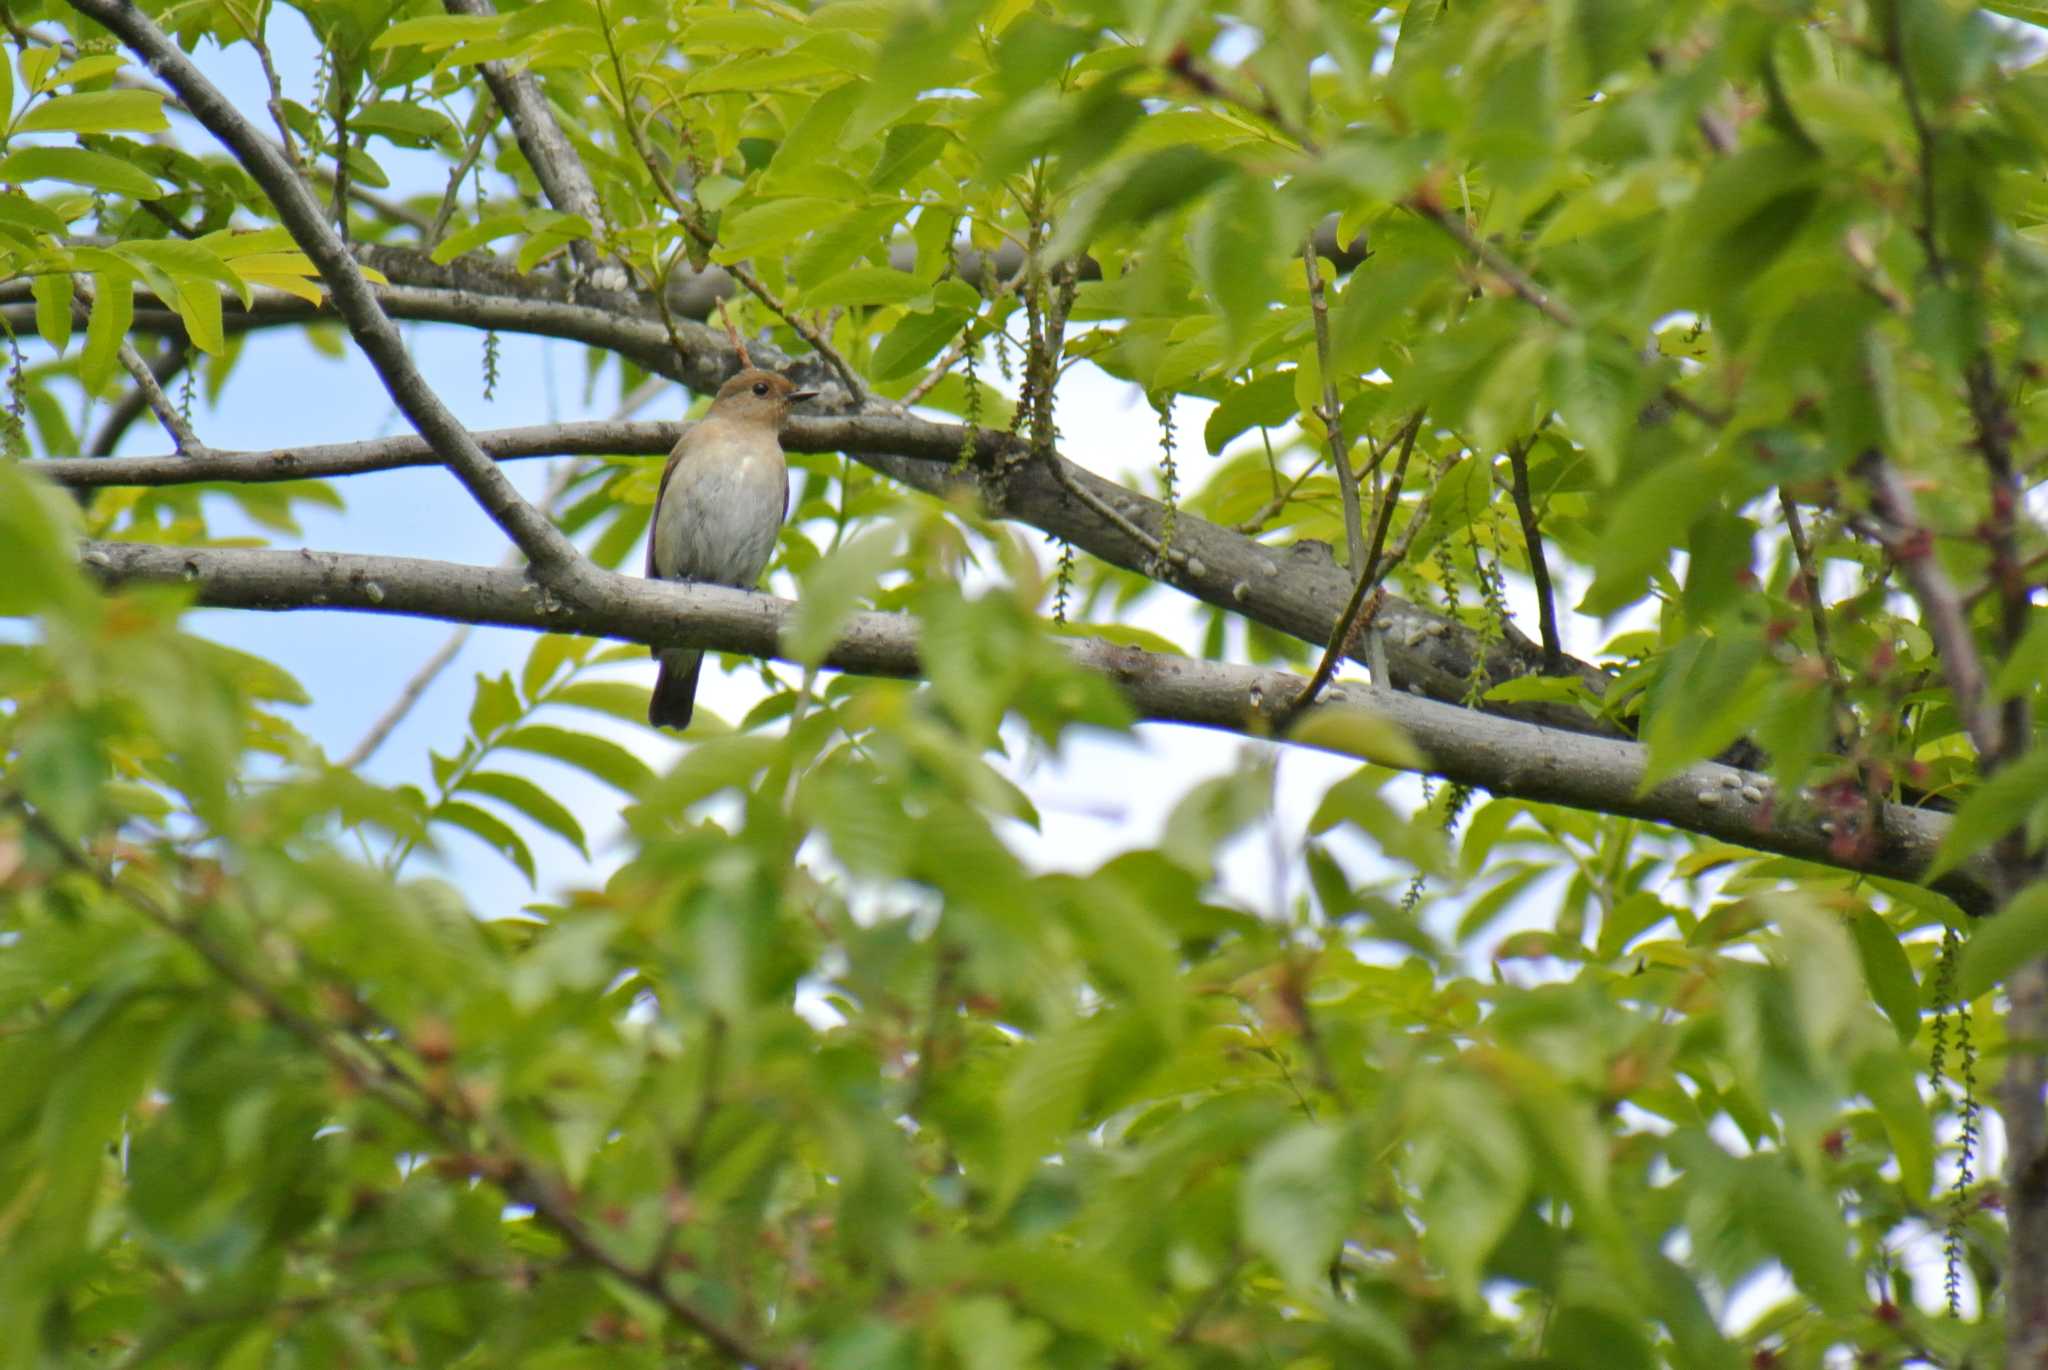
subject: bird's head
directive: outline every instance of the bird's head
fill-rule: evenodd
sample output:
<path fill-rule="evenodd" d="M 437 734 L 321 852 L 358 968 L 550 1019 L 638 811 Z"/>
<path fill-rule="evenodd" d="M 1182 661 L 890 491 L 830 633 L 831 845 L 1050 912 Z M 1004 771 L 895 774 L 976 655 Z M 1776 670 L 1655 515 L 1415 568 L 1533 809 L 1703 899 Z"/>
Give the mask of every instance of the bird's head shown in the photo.
<path fill-rule="evenodd" d="M 792 381 L 780 374 L 756 368 L 749 368 L 738 373 L 725 382 L 718 391 L 707 417 L 727 418 L 778 425 L 793 404 L 815 397 L 816 391 L 798 389 Z"/>

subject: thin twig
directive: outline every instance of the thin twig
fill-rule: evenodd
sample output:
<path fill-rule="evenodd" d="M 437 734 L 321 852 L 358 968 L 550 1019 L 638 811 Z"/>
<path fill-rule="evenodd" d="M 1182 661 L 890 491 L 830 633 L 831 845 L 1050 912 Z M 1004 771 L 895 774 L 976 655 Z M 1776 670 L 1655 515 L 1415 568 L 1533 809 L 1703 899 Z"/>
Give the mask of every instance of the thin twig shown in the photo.
<path fill-rule="evenodd" d="M 1359 478 L 1349 459 L 1349 446 L 1345 439 L 1332 358 L 1328 311 L 1313 228 L 1304 235 L 1302 252 L 1322 386 L 1322 404 L 1317 413 L 1324 425 L 1330 454 L 1336 470 L 1346 533 L 1348 564 L 1355 575 L 1363 571 L 1365 563 L 1365 538 L 1359 493 Z"/>
<path fill-rule="evenodd" d="M 111 457 L 125 434 L 139 414 L 149 408 L 148 396 L 137 386 L 125 392 L 112 403 L 86 450 L 91 457 Z M 161 350 L 146 362 L 159 387 L 173 379 L 193 361 L 193 351 L 188 340 L 178 337 L 166 337 Z"/>
<path fill-rule="evenodd" d="M 210 449 L 201 441 L 175 405 L 170 402 L 149 365 L 143 360 L 131 342 L 124 338 L 117 347 L 117 359 L 134 381 L 138 393 L 172 439 L 176 450 L 181 456 L 202 457 L 210 454 Z M 95 300 L 92 286 L 82 277 L 72 277 L 72 292 L 83 308 L 83 316 L 88 319 Z"/>
<path fill-rule="evenodd" d="M 1513 480 L 1512 492 L 1525 540 L 1532 578 L 1538 597 L 1539 623 L 1544 655 L 1544 672 L 1550 675 L 1563 674 L 1563 655 L 1551 580 L 1538 518 L 1531 493 L 1527 457 L 1536 435 L 1532 433 L 1529 438 L 1510 446 L 1507 453 Z"/>
<path fill-rule="evenodd" d="M 479 125 L 470 138 L 463 156 L 451 173 L 435 213 L 422 237 L 421 251 L 430 253 L 439 242 L 456 205 L 461 186 L 483 149 L 495 121 L 488 119 L 479 119 Z"/>
<path fill-rule="evenodd" d="M 1504 282 L 1514 293 L 1560 326 L 1571 329 L 1579 328 L 1579 320 L 1572 310 L 1554 297 L 1494 245 L 1474 232 L 1461 216 L 1450 211 L 1428 193 L 1416 193 L 1401 201 L 1405 208 L 1437 226 Z"/>
<path fill-rule="evenodd" d="M 1795 556 L 1802 593 L 1807 602 L 1818 653 L 1821 658 L 1839 710 L 1847 710 L 1846 681 L 1831 644 L 1831 635 L 1811 547 L 1795 502 L 1785 487 L 1780 487 L 1779 494 L 1781 508 Z"/>
<path fill-rule="evenodd" d="M 1312 462 L 1282 490 L 1278 490 L 1272 499 L 1250 518 L 1233 526 L 1233 531 L 1241 535 L 1251 536 L 1263 531 L 1264 525 L 1289 504 L 1300 488 L 1328 459 L 1328 452 L 1316 452 Z"/>
<path fill-rule="evenodd" d="M 1389 557 L 1383 568 L 1379 559 L 1424 415 L 1419 410 L 1408 422 L 1401 437 L 1398 455 L 1374 525 L 1370 548 L 1362 564 L 1350 598 L 1339 617 L 1325 651 L 1313 675 L 1290 708 L 1282 727 L 1311 705 L 1329 683 L 1347 651 L 1367 599 L 1397 560 Z"/>
<path fill-rule="evenodd" d="M 784 1359 L 769 1354 L 706 1310 L 668 1289 L 660 1273 L 637 1270 L 600 1243 L 566 1197 L 568 1191 L 559 1179 L 542 1173 L 481 1118 L 462 1116 L 459 1095 L 424 1082 L 391 1058 L 382 1047 L 336 1025 L 316 1020 L 294 1007 L 264 979 L 246 967 L 197 920 L 180 915 L 91 860 L 18 794 L 10 801 L 66 865 L 94 880 L 107 894 L 124 901 L 165 932 L 187 945 L 223 980 L 259 1007 L 263 1014 L 323 1057 L 354 1086 L 457 1154 L 471 1153 L 469 1127 L 482 1128 L 494 1150 L 479 1170 L 509 1196 L 528 1205 L 579 1256 L 656 1301 L 671 1316 L 700 1335 L 733 1362 L 749 1366 L 786 1366 Z"/>
<path fill-rule="evenodd" d="M 617 84 L 617 108 L 632 146 L 654 186 L 687 233 L 707 249 L 717 246 L 717 236 L 705 226 L 697 207 L 683 200 L 660 168 L 634 110 L 623 65 L 613 38 L 609 12 L 601 12 L 601 25 Z M 744 263 L 723 264 L 727 273 L 793 329 L 820 356 L 824 358 L 843 382 L 855 407 L 866 402 L 867 389 L 850 364 L 819 330 L 784 302 Z"/>

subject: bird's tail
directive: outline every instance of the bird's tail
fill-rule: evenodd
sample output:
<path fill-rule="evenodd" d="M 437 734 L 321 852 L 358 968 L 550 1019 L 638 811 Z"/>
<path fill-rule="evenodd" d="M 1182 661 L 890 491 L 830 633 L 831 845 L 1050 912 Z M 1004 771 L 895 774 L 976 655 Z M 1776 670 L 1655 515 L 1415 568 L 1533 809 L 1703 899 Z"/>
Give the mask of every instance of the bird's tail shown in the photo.
<path fill-rule="evenodd" d="M 649 720 L 652 725 L 685 729 L 691 720 L 703 655 L 701 651 L 676 649 L 659 652 L 660 670 L 649 706 Z"/>

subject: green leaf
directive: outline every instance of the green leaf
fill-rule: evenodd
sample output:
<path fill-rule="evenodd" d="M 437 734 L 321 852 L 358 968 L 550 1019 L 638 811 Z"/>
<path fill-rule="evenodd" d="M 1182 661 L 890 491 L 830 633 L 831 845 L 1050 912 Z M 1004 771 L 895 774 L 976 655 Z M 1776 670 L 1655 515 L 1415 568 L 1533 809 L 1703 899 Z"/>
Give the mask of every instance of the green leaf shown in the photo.
<path fill-rule="evenodd" d="M 15 126 L 16 133 L 67 132 L 90 134 L 122 131 L 159 132 L 170 127 L 161 107 L 161 96 L 152 90 L 114 89 L 57 96 L 32 107 Z"/>
<path fill-rule="evenodd" d="M 1884 1127 L 1899 1166 L 1900 1184 L 1910 1201 L 1916 1204 L 1927 1202 L 1933 1191 L 1935 1150 L 1933 1119 L 1917 1087 L 1915 1062 L 1902 1051 L 1871 1051 L 1860 1057 L 1852 1074 L 1857 1088 L 1868 1098 Z"/>
<path fill-rule="evenodd" d="M 519 212 L 491 215 L 460 231 L 450 235 L 435 246 L 430 256 L 436 264 L 445 264 L 466 253 L 495 240 L 523 231 L 527 222 L 526 213 Z"/>
<path fill-rule="evenodd" d="M 1177 146 L 1158 149 L 1106 169 L 1077 200 L 1074 208 L 1060 226 L 1048 251 L 1056 258 L 1078 253 L 1094 245 L 1105 234 L 1120 227 L 1142 225 L 1202 195 L 1232 169 L 1232 164 L 1197 147 Z"/>
<path fill-rule="evenodd" d="M 1424 770 L 1429 761 L 1400 726 L 1366 706 L 1323 705 L 1311 711 L 1288 731 L 1289 740 L 1400 770 Z"/>
<path fill-rule="evenodd" d="M 839 272 L 805 293 L 804 300 L 806 306 L 819 309 L 853 305 L 868 306 L 906 303 L 927 294 L 929 287 L 909 273 L 888 268 L 863 267 Z"/>
<path fill-rule="evenodd" d="M 582 680 L 569 683 L 548 693 L 543 702 L 586 709 L 633 723 L 645 722 L 652 691 L 644 685 L 624 680 Z"/>
<path fill-rule="evenodd" d="M 133 280 L 127 276 L 102 272 L 94 276 L 94 300 L 88 323 L 86 341 L 79 360 L 81 380 L 96 395 L 104 389 L 118 363 L 119 346 L 125 341 L 133 316 Z"/>
<path fill-rule="evenodd" d="M 455 826 L 476 836 L 509 861 L 524 874 L 530 886 L 537 884 L 535 862 L 524 840 L 504 821 L 489 813 L 472 805 L 458 801 L 451 801 L 438 806 L 433 816 L 435 821 Z"/>
<path fill-rule="evenodd" d="M 431 14 L 400 20 L 385 27 L 370 44 L 372 50 L 414 45 L 436 49 L 467 42 L 484 42 L 496 38 L 504 29 L 505 17 L 498 15 L 453 15 Z"/>
<path fill-rule="evenodd" d="M 480 771 L 467 775 L 457 787 L 458 792 L 480 794 L 504 803 L 565 840 L 587 858 L 589 853 L 584 832 L 576 817 L 546 790 L 528 778 L 511 773 Z"/>
<path fill-rule="evenodd" d="M 445 149 L 460 149 L 461 143 L 460 132 L 448 117 L 430 106 L 396 101 L 379 100 L 362 105 L 349 114 L 350 131 L 378 134 L 401 146 L 419 149 L 439 146 Z"/>
<path fill-rule="evenodd" d="M 779 248 L 808 233 L 837 221 L 844 207 L 833 200 L 811 197 L 792 197 L 759 203 L 722 221 L 719 233 L 720 246 L 713 256 L 721 262 L 734 262 Z"/>
<path fill-rule="evenodd" d="M 910 313 L 876 346 L 871 367 L 875 380 L 886 381 L 905 376 L 927 363 L 959 335 L 972 315 L 968 310 L 940 308 L 928 313 Z"/>
<path fill-rule="evenodd" d="M 523 712 L 518 693 L 514 688 L 508 671 L 492 677 L 478 674 L 468 717 L 468 724 L 473 735 L 479 740 L 488 739 L 518 719 Z"/>
<path fill-rule="evenodd" d="M 903 535 L 902 527 L 893 521 L 857 535 L 821 561 L 804 578 L 804 591 L 782 639 L 792 658 L 808 667 L 819 664 L 859 602 L 875 592 L 880 575 L 896 562 Z"/>
<path fill-rule="evenodd" d="M 558 634 L 544 634 L 535 641 L 521 674 L 521 690 L 526 700 L 537 701 L 542 692 L 564 666 L 586 660 L 594 643 L 594 639 Z"/>
<path fill-rule="evenodd" d="M 1253 427 L 1269 428 L 1281 426 L 1299 415 L 1295 399 L 1295 372 L 1279 369 L 1227 389 L 1204 425 L 1205 442 L 1211 455 L 1220 455 L 1232 439 Z"/>
<path fill-rule="evenodd" d="M 0 182 L 28 182 L 38 180 L 58 180 L 142 199 L 159 198 L 165 193 L 152 177 L 120 158 L 80 148 L 32 147 L 17 150 L 0 159 Z"/>
<path fill-rule="evenodd" d="M 31 277 L 31 287 L 35 298 L 37 331 L 44 340 L 61 355 L 68 346 L 73 328 L 73 293 L 72 280 L 68 273 L 43 273 Z"/>
<path fill-rule="evenodd" d="M 500 746 L 548 757 L 584 771 L 630 796 L 636 795 L 653 777 L 653 772 L 644 761 L 618 744 L 599 737 L 551 726 L 529 724 L 506 734 L 500 741 Z"/>
<path fill-rule="evenodd" d="M 1875 1001 L 1894 1026 L 1902 1046 L 1910 1044 L 1919 1029 L 1921 1014 L 1920 992 L 1906 954 L 1891 926 L 1877 913 L 1865 908 L 1853 914 L 1849 920 L 1865 979 Z"/>
<path fill-rule="evenodd" d="M 1355 1211 L 1358 1167 L 1346 1132 L 1335 1127 L 1312 1124 L 1296 1128 L 1267 1144 L 1247 1167 L 1239 1192 L 1239 1220 L 1247 1244 L 1265 1256 L 1298 1294 L 1327 1287 L 1329 1266 L 1352 1222 Z"/>
<path fill-rule="evenodd" d="M 1233 177 L 1198 214 L 1191 239 L 1194 261 L 1202 283 L 1224 320 L 1232 354 L 1239 357 L 1249 344 L 1254 329 L 1279 293 L 1274 261 L 1277 243 L 1295 237 L 1280 224 L 1271 183 L 1254 176 Z"/>
<path fill-rule="evenodd" d="M 2036 748 L 1980 783 L 1959 805 L 1924 879 L 1932 880 L 1958 866 L 2028 821 L 2031 815 L 2048 803 L 2048 749 Z"/>
<path fill-rule="evenodd" d="M 1988 992 L 2025 962 L 2048 954 L 2048 883 L 2037 882 L 2019 893 L 1993 916 L 1978 921 L 1963 951 L 1956 977 L 1957 1000 L 1966 1004 Z"/>

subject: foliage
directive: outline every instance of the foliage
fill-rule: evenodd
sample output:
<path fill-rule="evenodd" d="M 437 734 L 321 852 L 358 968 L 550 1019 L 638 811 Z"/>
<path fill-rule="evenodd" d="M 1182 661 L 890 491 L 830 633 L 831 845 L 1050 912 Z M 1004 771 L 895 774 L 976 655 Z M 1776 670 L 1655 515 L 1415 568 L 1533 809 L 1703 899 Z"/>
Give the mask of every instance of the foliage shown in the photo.
<path fill-rule="evenodd" d="M 2032 31 L 1947 0 L 1518 0 L 1490 5 L 1068 0 L 843 0 L 817 5 L 547 0 L 475 15 L 416 1 L 306 0 L 322 81 L 250 111 L 366 242 L 565 275 L 614 261 L 649 293 L 716 265 L 744 278 L 733 312 L 792 353 L 825 343 L 877 393 L 1083 450 L 1056 404 L 1068 365 L 1127 381 L 1161 410 L 1172 517 L 1243 527 L 1274 548 L 1320 540 L 1357 576 L 1330 430 L 1391 557 L 1386 584 L 1496 641 L 1541 557 L 1594 619 L 1627 615 L 1598 675 L 1470 684 L 1468 704 L 1549 698 L 1644 742 L 1651 781 L 1741 746 L 1834 837 L 1839 868 L 1765 857 L 1635 820 L 1444 789 L 1426 806 L 1371 764 L 1333 787 L 1283 862 L 1294 896 L 1252 907 L 1222 889 L 1218 853 L 1245 834 L 1280 838 L 1272 745 L 1186 793 L 1157 839 L 1079 874 L 1032 868 L 1007 837 L 1036 818 L 1009 753 L 1133 725 L 1115 689 L 1056 650 L 1064 632 L 1124 633 L 1161 582 L 1081 555 L 1049 577 L 1008 528 L 830 456 L 802 456 L 776 574 L 803 591 L 802 660 L 862 601 L 918 619 L 924 683 L 760 669 L 764 702 L 657 774 L 624 737 L 645 706 L 638 649 L 542 635 L 519 675 L 478 679 L 467 731 L 433 758 L 434 793 L 373 783 L 298 730 L 299 682 L 199 635 L 179 591 L 98 589 L 71 550 L 78 536 L 210 546 L 224 500 L 283 537 L 330 482 L 112 489 L 72 502 L 29 473 L 86 445 L 81 414 L 124 393 L 131 337 L 186 339 L 208 403 L 233 404 L 244 327 L 332 325 L 250 304 L 325 294 L 248 171 L 190 129 L 105 32 L 59 4 L 14 3 L 0 76 L 0 291 L 14 351 L 0 506 L 0 610 L 19 622 L 0 663 L 0 1363 L 945 1366 L 2000 1364 L 2007 1233 L 1974 1143 L 1977 1099 L 2007 1067 L 1997 985 L 2041 950 L 2043 892 L 2025 850 L 2048 826 L 2032 713 L 2047 678 L 2037 447 L 2048 300 L 2048 83 Z M 1880 799 L 1955 809 L 1941 862 L 2010 861 L 2009 914 L 1953 961 L 1960 911 L 1926 889 L 1856 874 Z M 597 189 L 596 216 L 553 206 L 480 75 L 487 61 L 533 73 Z M 629 561 L 655 491 L 644 464 L 607 458 L 578 472 L 557 521 L 607 567 Z M 481 838 L 538 887 L 526 908 L 479 908 L 413 859 L 457 829 Z M 194 0 L 146 7 L 188 52 L 259 53 L 286 6 Z M 1184 644 L 1205 656 L 1312 666 L 1321 646 L 1205 606 Z M 590 774 L 627 799 L 617 867 L 588 860 L 603 815 L 573 812 L 521 757 Z M 439 158 L 447 190 L 384 199 L 398 152 Z M 629 392 L 646 373 L 594 347 L 589 372 Z M 1319 232 L 1329 300 L 1317 311 L 1300 254 Z"/>

